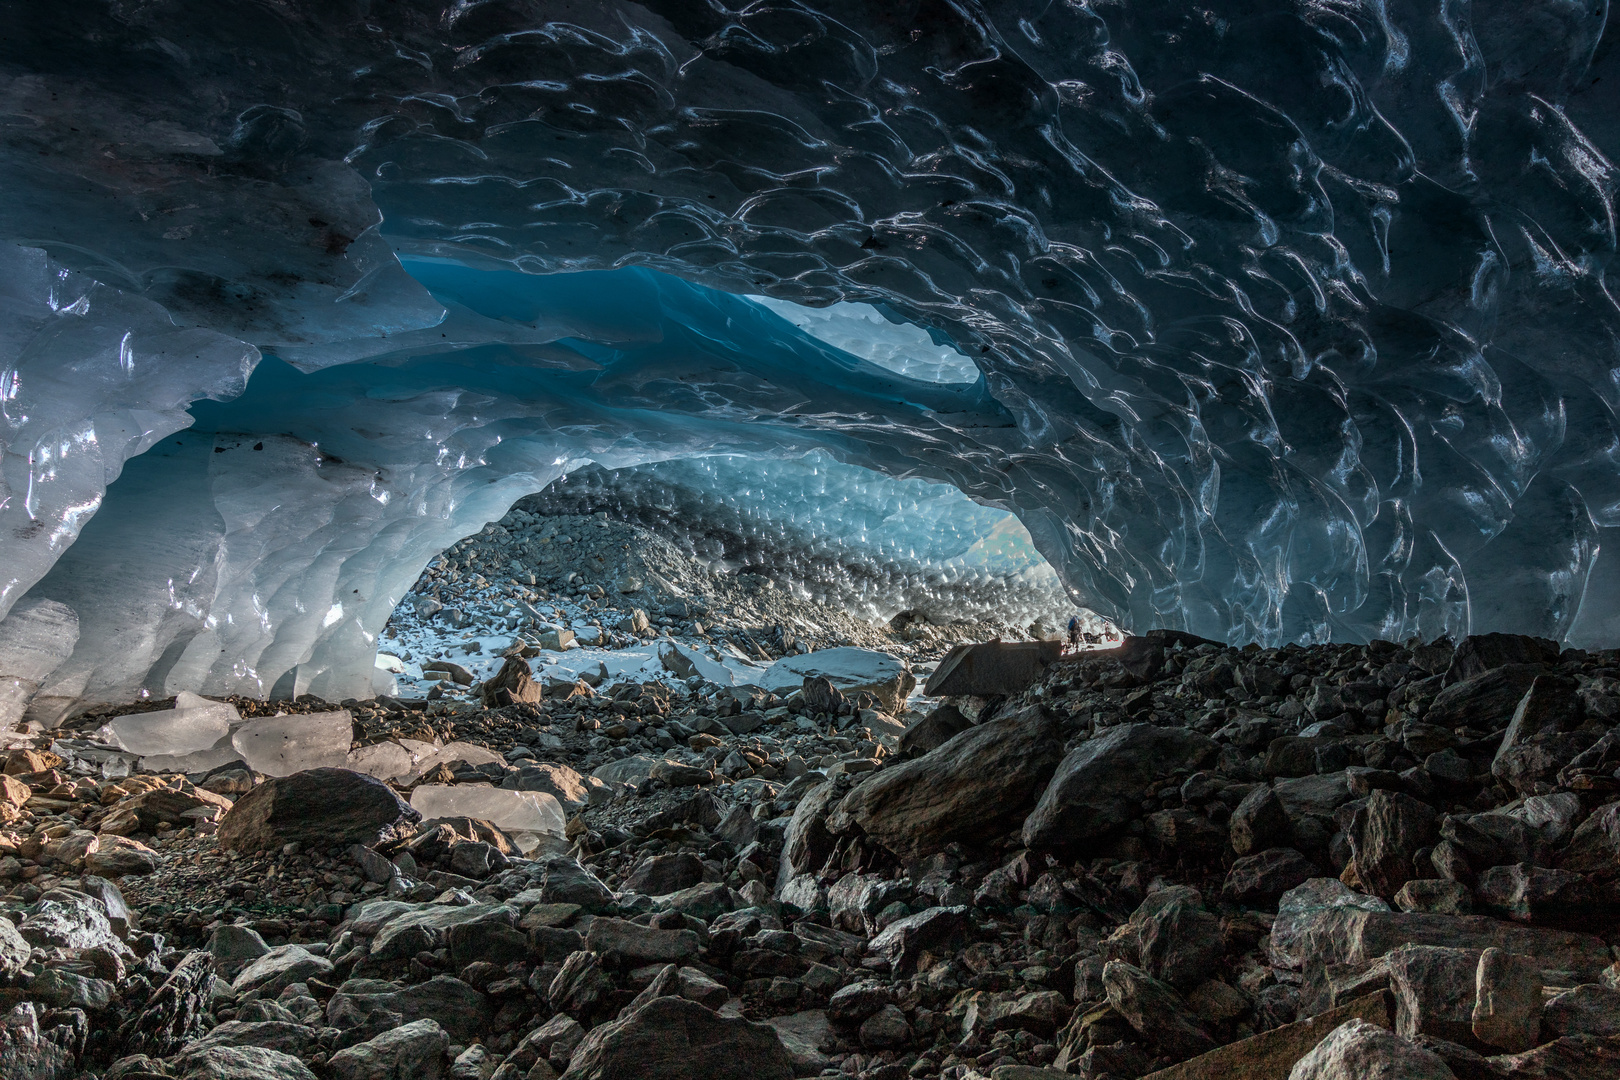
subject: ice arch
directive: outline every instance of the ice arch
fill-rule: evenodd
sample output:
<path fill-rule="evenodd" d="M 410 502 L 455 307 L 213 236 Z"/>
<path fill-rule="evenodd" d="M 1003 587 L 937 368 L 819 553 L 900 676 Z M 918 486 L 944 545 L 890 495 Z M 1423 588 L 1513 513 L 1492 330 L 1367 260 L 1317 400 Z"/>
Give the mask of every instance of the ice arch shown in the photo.
<path fill-rule="evenodd" d="M 1613 276 L 1620 70 L 1606 3 L 1060 3 L 802 0 L 747 4 L 549 0 L 133 6 L 66 0 L 27 7 L 0 42 L 0 237 L 22 246 L 0 318 L 3 465 L 0 520 L 0 612 L 86 566 L 120 489 L 191 471 L 194 520 L 121 557 L 136 597 L 168 591 L 159 565 L 180 565 L 170 614 L 102 623 L 81 611 L 78 649 L 112 648 L 104 634 L 149 634 L 155 670 L 333 680 L 355 597 L 455 531 L 583 446 L 625 460 L 716 443 L 760 454 L 813 447 L 896 474 L 934 477 L 1017 513 L 1079 599 L 1128 626 L 1173 624 L 1215 637 L 1273 642 L 1509 628 L 1608 644 L 1616 637 L 1620 331 Z M 866 302 L 962 352 L 980 372 L 974 383 L 908 378 L 849 356 L 739 297 L 820 304 Z M 166 628 L 216 578 L 221 623 L 185 639 Z M 313 628 L 264 627 L 264 606 L 298 580 Z M 238 473 L 227 440 L 247 429 L 276 468 Z M 260 352 L 271 357 L 236 403 L 194 407 L 198 428 L 179 435 L 187 403 L 234 394 Z M 632 274 L 615 294 L 586 286 L 580 271 Z M 560 388 L 553 409 L 532 402 L 537 371 Z M 323 491 L 297 521 L 284 501 L 292 491 Z M 394 525 L 409 500 L 439 525 Z M 310 407 L 278 405 L 297 377 Z M 188 553 L 182 535 L 231 538 Z M 495 293 L 522 309 L 486 314 Z"/>

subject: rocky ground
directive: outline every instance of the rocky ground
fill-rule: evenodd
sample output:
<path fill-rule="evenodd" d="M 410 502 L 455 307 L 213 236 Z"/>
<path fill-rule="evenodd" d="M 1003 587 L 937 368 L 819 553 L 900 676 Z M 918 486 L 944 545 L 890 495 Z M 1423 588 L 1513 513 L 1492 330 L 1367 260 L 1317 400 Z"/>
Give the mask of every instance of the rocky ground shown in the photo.
<path fill-rule="evenodd" d="M 1055 665 L 1019 694 L 905 703 L 904 679 L 845 693 L 824 679 L 777 697 L 681 678 L 551 687 L 525 680 L 519 655 L 479 686 L 513 704 L 386 699 L 350 705 L 356 746 L 406 738 L 482 749 L 401 785 L 334 768 L 269 778 L 232 763 L 205 775 L 99 776 L 83 748 L 101 717 L 84 717 L 49 749 L 13 751 L 0 784 L 0 995 L 0 1076 L 23 1078 L 424 1078 L 788 1077 L 1113 1078 L 1614 1078 L 1620 1067 L 1620 653 L 1588 654 L 1505 634 L 1449 642 L 1239 650 L 1161 632 Z M 424 785 L 476 791 L 488 786 L 553 795 L 566 810 L 565 835 L 523 839 L 471 817 L 425 820 L 405 801 Z"/>

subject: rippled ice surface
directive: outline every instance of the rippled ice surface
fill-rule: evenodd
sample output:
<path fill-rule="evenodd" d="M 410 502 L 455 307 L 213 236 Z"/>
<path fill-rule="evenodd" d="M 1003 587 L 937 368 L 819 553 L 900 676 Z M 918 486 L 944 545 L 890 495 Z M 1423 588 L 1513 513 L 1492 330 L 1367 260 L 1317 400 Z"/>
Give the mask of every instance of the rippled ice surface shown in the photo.
<path fill-rule="evenodd" d="M 72 655 L 36 692 L 58 702 L 131 689 L 359 688 L 387 609 L 434 551 L 587 461 L 612 469 L 717 453 L 775 460 L 819 451 L 844 464 L 955 487 L 976 503 L 1015 514 L 1075 599 L 1131 628 L 1168 624 L 1228 640 L 1277 642 L 1507 629 L 1610 645 L 1620 632 L 1620 322 L 1614 271 L 1620 60 L 1605 3 L 1326 2 L 869 4 L 825 0 L 741 5 L 503 0 L 446 4 L 113 5 L 65 0 L 35 7 L 0 42 L 0 238 L 17 246 L 0 255 L 0 612 L 51 601 L 74 610 Z"/>

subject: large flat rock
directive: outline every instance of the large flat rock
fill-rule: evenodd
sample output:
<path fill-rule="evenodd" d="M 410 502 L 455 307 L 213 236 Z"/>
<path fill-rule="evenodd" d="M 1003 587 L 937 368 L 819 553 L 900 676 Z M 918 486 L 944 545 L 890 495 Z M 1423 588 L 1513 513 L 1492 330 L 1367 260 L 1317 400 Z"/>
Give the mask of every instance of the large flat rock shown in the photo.
<path fill-rule="evenodd" d="M 918 858 L 941 850 L 952 842 L 984 843 L 1016 828 L 1055 769 L 1062 754 L 1062 735 L 1055 718 L 1037 705 L 1009 717 L 969 729 L 920 758 L 885 769 L 852 790 L 843 800 L 828 827 L 838 830 L 845 821 L 859 826 L 870 838 L 903 858 Z"/>
<path fill-rule="evenodd" d="M 959 645 L 952 648 L 940 662 L 926 683 L 923 693 L 928 696 L 984 696 L 1019 693 L 1036 681 L 1061 655 L 1063 643 L 1059 641 L 1006 642 L 993 641 Z"/>

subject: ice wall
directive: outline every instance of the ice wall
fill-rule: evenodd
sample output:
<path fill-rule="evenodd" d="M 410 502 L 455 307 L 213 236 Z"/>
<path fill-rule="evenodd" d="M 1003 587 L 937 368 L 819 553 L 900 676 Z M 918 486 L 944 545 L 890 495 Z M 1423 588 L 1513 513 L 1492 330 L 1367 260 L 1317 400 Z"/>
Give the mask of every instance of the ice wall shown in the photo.
<path fill-rule="evenodd" d="M 592 461 L 613 468 L 716 452 L 795 459 L 812 450 L 896 476 L 920 475 L 965 488 L 976 482 L 955 458 L 936 453 L 942 442 L 968 431 L 986 454 L 1018 443 L 1016 424 L 977 383 L 944 385 L 911 379 L 828 346 L 750 301 L 643 269 L 547 276 L 411 263 L 453 313 L 440 328 L 388 338 L 393 349 L 335 364 L 313 346 L 265 357 L 239 397 L 193 404 L 194 423 L 135 459 L 78 540 L 31 593 L 79 612 L 79 644 L 52 677 L 51 700 L 116 700 L 178 692 L 368 696 L 376 635 L 428 560 L 453 541 L 502 516 L 513 501 Z M 794 484 L 791 468 L 764 499 L 799 498 L 810 511 L 821 493 Z M 894 545 L 850 540 L 876 561 Z M 857 530 L 860 513 L 828 518 Z M 755 481 L 773 484 L 772 470 L 759 466 Z"/>
<path fill-rule="evenodd" d="M 210 481 L 212 511 L 115 560 L 85 547 L 108 502 L 73 545 L 82 569 L 123 566 L 141 599 L 176 589 L 145 651 L 244 680 L 344 680 L 372 615 L 349 625 L 356 594 L 379 606 L 424 551 L 582 457 L 622 465 L 712 451 L 826 453 L 897 476 L 937 480 L 1017 514 L 1079 600 L 1130 627 L 1165 623 L 1232 640 L 1286 641 L 1510 629 L 1607 644 L 1620 637 L 1620 511 L 1613 148 L 1620 143 L 1620 63 L 1605 3 L 1353 2 L 904 3 L 497 0 L 457 3 L 119 4 L 68 0 L 29 7 L 0 36 L 0 235 L 148 309 L 154 333 L 201 331 L 246 344 L 172 384 L 201 398 L 239 379 L 246 346 L 281 358 L 258 409 L 218 418 L 150 465 L 154 499 L 165 469 Z M 87 457 L 58 509 L 0 535 L 13 595 L 60 555 L 119 452 Z M 30 407 L 78 426 L 109 408 L 146 409 L 143 387 L 74 376 Z M 890 340 L 842 352 L 878 324 L 837 304 L 869 304 L 972 360 L 980 379 Z M 48 307 L 24 287 L 0 373 L 45 354 L 66 371 L 74 351 L 27 352 Z M 231 473 L 211 440 L 263 435 L 283 466 Z M 613 296 L 574 272 L 642 265 L 722 293 L 645 278 Z M 799 328 L 727 293 L 824 306 Z M 172 400 L 120 444 L 169 447 Z M 135 630 L 79 609 L 81 651 Z M 7 447 L 51 445 L 9 419 Z M 208 605 L 185 607 L 205 579 L 224 582 Z M 532 275 L 455 283 L 464 268 Z"/>

